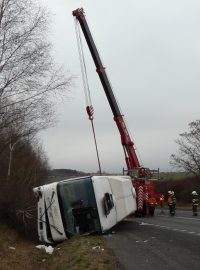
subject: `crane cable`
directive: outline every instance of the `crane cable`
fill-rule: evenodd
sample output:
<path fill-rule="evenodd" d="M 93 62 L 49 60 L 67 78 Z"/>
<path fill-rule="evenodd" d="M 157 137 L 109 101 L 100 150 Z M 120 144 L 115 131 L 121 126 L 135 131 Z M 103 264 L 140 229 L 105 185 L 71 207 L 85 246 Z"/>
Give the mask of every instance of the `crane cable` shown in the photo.
<path fill-rule="evenodd" d="M 93 119 L 94 111 L 91 100 L 90 90 L 88 81 L 87 72 L 84 55 L 82 42 L 81 38 L 80 27 L 78 20 L 75 18 L 74 17 L 76 34 L 78 49 L 80 62 L 81 66 L 81 70 L 83 83 L 84 90 L 86 102 L 86 110 L 89 117 L 89 119 L 91 122 L 93 134 L 95 145 L 98 163 L 99 169 L 99 174 L 102 175 L 101 167 L 98 149 L 96 137 L 95 132 Z"/>

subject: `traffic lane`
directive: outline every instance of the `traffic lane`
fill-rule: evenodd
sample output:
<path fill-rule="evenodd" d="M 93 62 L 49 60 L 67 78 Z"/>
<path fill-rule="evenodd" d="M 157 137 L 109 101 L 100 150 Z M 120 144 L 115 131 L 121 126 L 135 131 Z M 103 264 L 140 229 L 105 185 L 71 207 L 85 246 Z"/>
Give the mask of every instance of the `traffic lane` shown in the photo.
<path fill-rule="evenodd" d="M 113 250 L 122 265 L 124 266 L 125 270 L 151 270 L 155 269 L 160 270 L 174 269 L 175 270 L 199 270 L 200 258 L 200 239 L 193 235 L 151 226 L 147 225 L 143 225 L 143 222 L 139 223 L 138 221 L 130 220 L 125 220 L 116 225 L 113 229 L 117 234 L 109 234 L 105 236 L 108 244 Z"/>
<path fill-rule="evenodd" d="M 171 217 L 168 213 L 167 211 L 163 214 L 159 213 L 155 213 L 155 216 L 150 218 L 136 219 L 134 220 L 138 221 L 142 221 L 152 225 L 165 228 L 171 230 L 173 229 L 176 230 L 189 233 L 193 233 L 199 236 L 200 236 L 200 219 L 197 215 L 197 217 L 193 217 L 189 211 L 186 213 L 184 211 L 180 211 L 178 210 L 175 216 Z"/>
<path fill-rule="evenodd" d="M 193 214 L 192 209 L 180 209 L 176 208 L 176 215 L 186 216 L 189 217 L 193 217 Z M 156 208 L 155 211 L 155 215 L 159 215 L 162 214 L 162 210 L 160 208 Z M 168 208 L 164 208 L 163 210 L 164 214 L 165 214 L 169 215 L 169 211 Z M 198 219 L 198 216 L 197 217 Z"/>

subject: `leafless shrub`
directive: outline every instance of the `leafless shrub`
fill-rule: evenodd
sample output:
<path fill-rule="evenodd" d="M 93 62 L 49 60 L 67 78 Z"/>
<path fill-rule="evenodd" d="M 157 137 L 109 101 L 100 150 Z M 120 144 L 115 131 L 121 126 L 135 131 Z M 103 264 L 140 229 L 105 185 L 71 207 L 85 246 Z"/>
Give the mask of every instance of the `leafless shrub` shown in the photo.
<path fill-rule="evenodd" d="M 175 179 L 177 180 L 171 179 L 167 180 L 163 180 L 156 182 L 155 183 L 156 188 L 156 192 L 161 193 L 162 193 L 166 196 L 164 197 L 167 198 L 167 193 L 169 190 L 173 190 L 175 193 L 176 198 L 179 205 L 182 204 L 191 204 L 191 193 L 194 189 L 195 190 L 199 193 L 200 193 L 200 177 L 194 176 L 190 176 L 180 179 Z"/>
<path fill-rule="evenodd" d="M 37 217 L 36 212 L 36 202 L 32 191 L 33 187 L 43 184 L 46 182 L 48 174 L 48 163 L 42 150 L 41 147 L 36 144 L 33 147 L 30 142 L 25 141 L 21 141 L 16 147 L 15 152 L 12 172 L 9 179 L 2 178 L 2 173 L 1 175 L 0 184 L 1 182 L 0 197 L 0 204 L 1 218 L 6 221 L 13 223 L 18 228 L 22 231 L 31 236 L 35 235 L 36 229 L 36 221 Z"/>

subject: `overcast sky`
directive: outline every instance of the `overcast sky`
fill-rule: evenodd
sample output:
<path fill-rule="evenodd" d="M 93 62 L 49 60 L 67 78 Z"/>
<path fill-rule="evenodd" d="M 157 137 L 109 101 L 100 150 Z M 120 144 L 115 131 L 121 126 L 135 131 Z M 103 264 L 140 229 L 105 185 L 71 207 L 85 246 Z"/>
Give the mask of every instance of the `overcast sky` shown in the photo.
<path fill-rule="evenodd" d="M 85 100 L 73 17 L 71 12 L 80 7 L 84 8 L 91 31 L 117 98 L 127 123 L 130 132 L 137 149 L 137 153 L 144 167 L 158 168 L 162 171 L 171 171 L 172 169 L 169 164 L 170 155 L 178 150 L 174 141 L 180 134 L 188 129 L 188 123 L 200 118 L 200 73 L 200 0 L 188 0 L 92 0 L 41 0 L 53 14 L 51 39 L 53 43 L 55 60 L 73 75 L 77 76 L 76 83 L 70 94 L 70 100 L 58 105 L 59 121 L 57 126 L 42 133 L 41 138 L 52 168 L 64 168 L 75 169 L 93 173 L 98 170 L 96 155 L 90 122 L 85 111 Z M 108 172 L 121 172 L 123 167 L 125 167 L 124 156 L 119 134 L 90 54 L 87 46 L 84 42 L 84 48 L 93 107 L 95 111 L 94 118 L 95 127 L 99 150 L 102 169 Z"/>

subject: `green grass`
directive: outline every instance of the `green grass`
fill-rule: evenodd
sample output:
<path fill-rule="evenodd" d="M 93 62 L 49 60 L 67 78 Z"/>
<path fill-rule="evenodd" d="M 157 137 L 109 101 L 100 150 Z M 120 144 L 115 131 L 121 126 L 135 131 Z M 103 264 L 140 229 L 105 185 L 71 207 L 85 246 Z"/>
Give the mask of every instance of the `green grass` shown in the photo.
<path fill-rule="evenodd" d="M 49 262 L 48 270 L 65 270 L 70 269 L 74 270 L 79 269 L 86 269 L 90 270 L 96 269 L 101 270 L 105 269 L 109 270 L 115 269 L 119 269 L 119 265 L 116 259 L 106 245 L 104 238 L 101 236 L 94 236 L 82 237 L 78 236 L 64 242 L 56 247 L 57 249 L 52 258 Z M 54 264 L 51 263 L 51 260 L 56 261 L 56 269 Z"/>
<path fill-rule="evenodd" d="M 49 255 L 42 250 L 38 250 L 35 246 L 40 243 L 36 244 L 19 236 L 15 230 L 10 228 L 4 224 L 0 224 L 0 239 L 1 243 L 0 248 L 0 258 L 1 264 L 0 269 L 9 270 L 22 270 L 20 269 L 29 270 L 35 270 L 33 269 L 42 270 L 80 270 L 84 269 L 93 270 L 114 270 L 121 269 L 117 259 L 113 254 L 111 250 L 107 247 L 106 242 L 103 236 L 88 236 L 86 237 L 76 236 L 55 246 L 53 254 Z M 11 249 L 8 247 L 13 247 L 16 249 Z"/>

